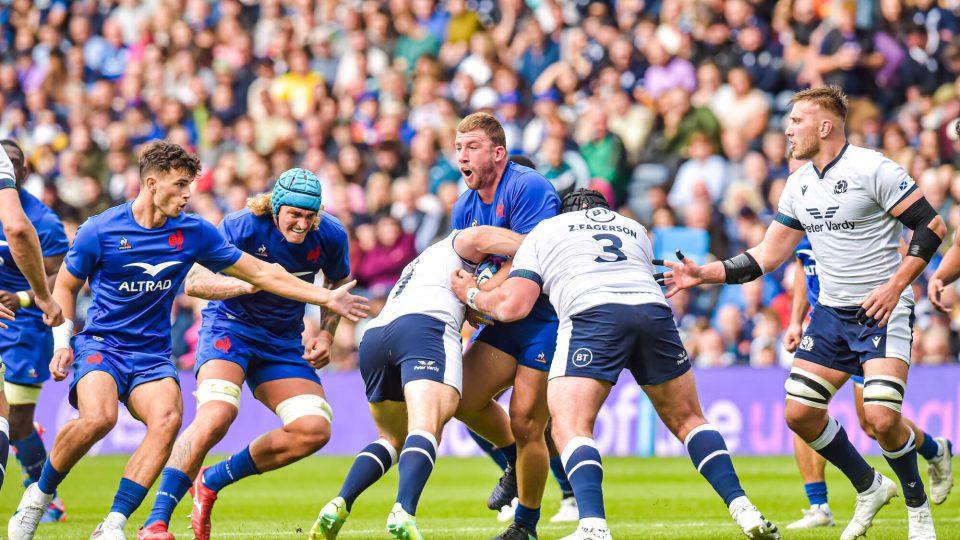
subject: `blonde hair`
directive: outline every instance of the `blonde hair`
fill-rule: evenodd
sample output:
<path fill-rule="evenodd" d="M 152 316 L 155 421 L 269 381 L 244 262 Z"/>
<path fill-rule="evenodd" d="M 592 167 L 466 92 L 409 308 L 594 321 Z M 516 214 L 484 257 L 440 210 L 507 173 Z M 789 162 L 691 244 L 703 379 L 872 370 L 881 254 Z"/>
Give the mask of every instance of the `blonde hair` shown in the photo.
<path fill-rule="evenodd" d="M 252 214 L 256 216 L 272 216 L 272 193 L 262 193 L 247 199 L 246 207 L 250 209 Z M 310 230 L 315 231 L 318 229 L 321 217 L 321 212 L 318 212 Z"/>
<path fill-rule="evenodd" d="M 469 115 L 462 120 L 457 127 L 457 132 L 462 133 L 466 133 L 478 130 L 484 132 L 487 137 L 492 141 L 495 146 L 506 147 L 505 133 L 501 124 L 495 117 L 487 113 L 481 112 L 477 112 Z"/>
<path fill-rule="evenodd" d="M 791 98 L 790 103 L 795 104 L 799 102 L 810 102 L 815 104 L 821 109 L 831 113 L 845 122 L 847 118 L 848 108 L 848 99 L 846 95 L 839 86 L 832 85 L 830 86 L 809 89 L 798 92 Z"/>

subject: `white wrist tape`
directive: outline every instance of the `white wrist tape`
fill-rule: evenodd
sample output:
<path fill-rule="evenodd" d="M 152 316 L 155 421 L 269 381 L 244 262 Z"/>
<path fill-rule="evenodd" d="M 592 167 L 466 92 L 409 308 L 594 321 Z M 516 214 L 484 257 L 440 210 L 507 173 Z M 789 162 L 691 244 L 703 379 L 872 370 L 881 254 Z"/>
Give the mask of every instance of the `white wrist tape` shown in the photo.
<path fill-rule="evenodd" d="M 479 292 L 480 292 L 478 288 L 474 287 L 467 290 L 466 297 L 467 305 L 474 310 L 479 311 L 475 303 L 475 298 Z"/>
<path fill-rule="evenodd" d="M 54 350 L 66 348 L 70 348 L 70 341 L 73 335 L 74 323 L 71 319 L 65 319 L 65 322 L 53 329 L 54 345 Z"/>

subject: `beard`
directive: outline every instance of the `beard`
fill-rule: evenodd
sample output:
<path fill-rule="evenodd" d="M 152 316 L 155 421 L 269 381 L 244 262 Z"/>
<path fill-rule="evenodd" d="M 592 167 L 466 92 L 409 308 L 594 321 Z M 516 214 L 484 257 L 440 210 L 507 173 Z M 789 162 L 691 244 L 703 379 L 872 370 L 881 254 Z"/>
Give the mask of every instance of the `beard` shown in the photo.
<path fill-rule="evenodd" d="M 799 160 L 808 160 L 815 156 L 820 150 L 820 141 L 815 141 L 806 147 L 804 147 L 797 145 L 791 146 L 788 153 L 788 157 Z"/>

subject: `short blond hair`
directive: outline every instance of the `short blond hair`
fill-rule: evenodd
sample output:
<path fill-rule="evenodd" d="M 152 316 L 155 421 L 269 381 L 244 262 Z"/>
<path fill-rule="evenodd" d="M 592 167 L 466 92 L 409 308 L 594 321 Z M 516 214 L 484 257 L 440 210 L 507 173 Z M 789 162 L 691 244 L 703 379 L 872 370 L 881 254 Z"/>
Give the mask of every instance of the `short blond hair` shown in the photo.
<path fill-rule="evenodd" d="M 254 196 L 247 199 L 246 207 L 250 209 L 252 214 L 256 216 L 272 216 L 272 193 L 263 193 Z M 314 231 L 318 229 L 322 213 L 318 212 L 310 230 Z"/>
<path fill-rule="evenodd" d="M 801 102 L 808 102 L 813 103 L 823 110 L 830 112 L 845 122 L 848 114 L 848 99 L 846 95 L 840 87 L 835 85 L 825 86 L 826 87 L 812 88 L 798 92 L 791 98 L 790 103 L 795 104 Z"/>
<path fill-rule="evenodd" d="M 481 112 L 476 112 L 467 116 L 457 125 L 457 133 L 466 133 L 480 130 L 497 146 L 506 147 L 506 141 L 504 129 L 498 120 L 493 116 L 487 113 Z"/>

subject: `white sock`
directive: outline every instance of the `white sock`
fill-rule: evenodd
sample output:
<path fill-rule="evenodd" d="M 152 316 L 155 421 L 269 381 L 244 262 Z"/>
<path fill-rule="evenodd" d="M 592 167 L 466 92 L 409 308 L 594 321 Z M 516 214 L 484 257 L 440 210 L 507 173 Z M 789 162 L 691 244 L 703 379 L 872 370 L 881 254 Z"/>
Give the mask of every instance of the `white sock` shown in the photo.
<path fill-rule="evenodd" d="M 601 529 L 608 528 L 606 520 L 604 518 L 594 517 L 589 518 L 583 518 L 579 520 L 580 527 L 590 529 Z"/>
<path fill-rule="evenodd" d="M 128 518 L 122 514 L 118 512 L 110 512 L 105 520 L 108 524 L 116 528 L 123 529 L 125 526 Z"/>

